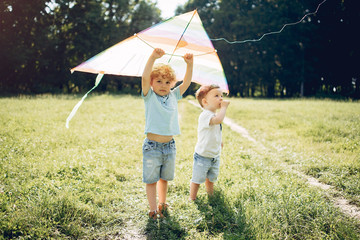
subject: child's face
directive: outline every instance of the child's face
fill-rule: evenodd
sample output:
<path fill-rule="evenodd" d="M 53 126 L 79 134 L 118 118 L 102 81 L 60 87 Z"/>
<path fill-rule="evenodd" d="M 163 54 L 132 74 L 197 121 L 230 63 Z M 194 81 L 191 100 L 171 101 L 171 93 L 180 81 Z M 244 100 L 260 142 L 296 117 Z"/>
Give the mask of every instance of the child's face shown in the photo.
<path fill-rule="evenodd" d="M 172 86 L 172 82 L 164 78 L 159 77 L 151 80 L 151 85 L 153 89 L 153 91 L 157 94 L 161 96 L 165 96 L 165 95 L 169 94 Z"/>
<path fill-rule="evenodd" d="M 203 100 L 203 105 L 205 109 L 212 111 L 216 111 L 216 110 L 221 108 L 221 103 L 223 99 L 223 95 L 221 90 L 218 87 L 217 89 L 213 89 L 209 91 Z"/>

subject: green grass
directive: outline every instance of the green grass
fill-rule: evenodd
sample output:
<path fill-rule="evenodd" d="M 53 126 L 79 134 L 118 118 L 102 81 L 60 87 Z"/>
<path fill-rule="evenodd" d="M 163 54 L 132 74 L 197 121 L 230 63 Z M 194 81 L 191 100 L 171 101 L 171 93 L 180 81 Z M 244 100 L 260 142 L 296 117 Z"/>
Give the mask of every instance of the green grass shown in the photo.
<path fill-rule="evenodd" d="M 355 204 L 360 205 L 360 102 L 341 102 L 318 100 L 288 100 L 284 101 L 252 100 L 234 100 L 228 116 L 235 119 L 237 123 L 247 128 L 256 139 L 274 152 L 283 161 L 295 166 L 300 170 L 319 179 L 323 182 L 331 185 L 342 191 Z"/>
<path fill-rule="evenodd" d="M 45 96 L 1 99 L 0 122 L 0 239 L 120 239 L 131 236 L 141 236 L 148 239 L 360 239 L 359 223 L 343 214 L 334 205 L 328 194 L 309 186 L 303 179 L 289 171 L 286 164 L 296 168 L 336 187 L 355 203 L 359 203 L 359 123 L 360 103 L 308 100 L 289 100 L 285 101 L 232 99 L 227 116 L 246 128 L 253 137 L 265 147 L 252 143 L 225 125 L 223 133 L 224 144 L 221 171 L 214 196 L 209 200 L 202 185 L 196 202 L 190 203 L 188 198 L 192 167 L 192 157 L 196 139 L 197 120 L 200 110 L 183 100 L 179 103 L 180 122 L 182 134 L 176 137 L 177 149 L 176 179 L 169 184 L 168 201 L 171 207 L 170 216 L 164 220 L 149 221 L 147 217 L 148 206 L 142 176 L 142 155 L 141 148 L 144 137 L 144 106 L 141 98 L 127 95 L 92 95 L 86 100 L 70 123 L 70 129 L 65 129 L 65 120 L 80 97 L 62 96 Z"/>

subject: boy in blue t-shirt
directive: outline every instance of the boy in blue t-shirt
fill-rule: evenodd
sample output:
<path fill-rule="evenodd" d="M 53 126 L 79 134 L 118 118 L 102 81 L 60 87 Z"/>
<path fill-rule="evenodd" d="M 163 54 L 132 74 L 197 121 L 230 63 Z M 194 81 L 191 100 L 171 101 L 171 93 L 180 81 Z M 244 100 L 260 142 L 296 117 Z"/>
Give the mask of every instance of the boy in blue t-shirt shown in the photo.
<path fill-rule="evenodd" d="M 142 77 L 142 95 L 145 105 L 145 117 L 146 121 L 145 130 L 146 137 L 143 144 L 143 182 L 146 183 L 146 193 L 150 208 L 149 217 L 153 219 L 157 218 L 158 214 L 162 217 L 167 207 L 166 200 L 168 181 L 173 180 L 174 176 L 176 152 L 175 142 L 172 136 L 180 134 L 180 130 L 178 120 L 178 114 L 177 103 L 190 85 L 192 77 L 193 65 L 193 55 L 188 53 L 183 58 L 187 65 L 186 73 L 182 84 L 172 90 L 170 89 L 176 84 L 176 79 L 174 71 L 169 65 L 161 64 L 153 66 L 156 60 L 166 54 L 162 49 L 156 48 L 149 58 L 144 70 Z M 157 190 L 159 197 L 159 204 L 156 203 L 156 194 Z"/>

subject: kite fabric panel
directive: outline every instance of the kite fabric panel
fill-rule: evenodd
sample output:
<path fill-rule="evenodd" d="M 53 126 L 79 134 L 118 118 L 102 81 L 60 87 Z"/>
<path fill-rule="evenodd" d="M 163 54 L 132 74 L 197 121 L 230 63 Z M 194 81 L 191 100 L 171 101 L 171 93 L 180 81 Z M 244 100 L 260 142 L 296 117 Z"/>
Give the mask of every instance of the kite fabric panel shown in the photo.
<path fill-rule="evenodd" d="M 166 54 L 155 62 L 169 64 L 175 71 L 178 81 L 182 81 L 185 75 L 186 65 L 182 57 L 187 53 L 194 53 L 194 65 L 192 81 L 201 85 L 208 84 L 215 84 L 219 85 L 223 92 L 229 93 L 227 81 L 219 58 L 203 26 L 200 18 L 196 10 L 180 15 L 179 15 L 157 24 L 138 33 L 118 43 L 79 65 L 71 70 L 98 74 L 107 74 L 127 76 L 141 76 L 147 61 L 149 57 L 155 48 L 162 48 Z"/>

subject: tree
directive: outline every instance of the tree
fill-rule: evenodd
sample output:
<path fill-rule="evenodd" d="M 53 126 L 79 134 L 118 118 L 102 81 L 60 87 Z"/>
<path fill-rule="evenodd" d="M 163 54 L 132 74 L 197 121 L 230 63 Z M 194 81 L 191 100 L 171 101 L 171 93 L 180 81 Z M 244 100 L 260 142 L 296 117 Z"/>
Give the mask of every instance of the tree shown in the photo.
<path fill-rule="evenodd" d="M 151 3 L 145 0 L 128 1 L 122 0 L 56 0 L 49 1 L 41 0 L 28 1 L 20 0 L 0 1 L 1 19 L 1 29 L 0 43 L 4 46 L 0 51 L 0 56 L 7 61 L 0 69 L 4 74 L 0 81 L 1 92 L 26 93 L 59 92 L 75 92 L 88 89 L 95 79 L 88 74 L 81 74 L 71 75 L 69 69 L 75 66 L 116 43 L 128 37 L 136 27 L 147 27 L 160 19 L 158 9 Z M 134 17 L 139 15 L 143 18 L 140 24 L 140 18 Z"/>
<path fill-rule="evenodd" d="M 250 39 L 258 39 L 266 33 L 279 31 L 286 23 L 294 23 L 310 12 L 314 12 L 320 2 L 305 0 L 300 1 L 272 0 L 229 0 L 225 1 L 201 0 L 191 0 L 177 11 L 189 11 L 197 8 L 210 38 L 225 38 L 231 41 L 237 40 L 234 45 L 223 41 L 213 41 L 222 62 L 229 84 L 231 95 L 272 97 L 281 96 L 291 97 L 303 95 L 310 96 L 322 91 L 333 92 L 333 88 L 347 96 L 359 96 L 359 69 L 355 67 L 359 53 L 352 31 L 359 16 L 359 2 L 347 0 L 328 1 L 323 4 L 316 15 L 308 15 L 301 23 L 294 25 L 288 25 L 280 34 L 268 35 L 259 41 L 245 43 L 241 40 Z M 328 58 L 330 52 L 334 52 L 333 57 Z M 341 58 L 341 62 L 336 61 L 337 56 Z"/>
<path fill-rule="evenodd" d="M 0 2 L 0 46 L 0 56 L 3 61 L 0 67 L 0 71 L 2 75 L 0 83 L 0 88 L 2 92 L 10 92 L 19 90 L 24 92 L 32 90 L 37 81 L 38 74 L 44 63 L 40 60 L 42 57 L 42 50 L 47 46 L 47 31 L 49 23 L 47 17 L 48 13 L 45 11 L 46 7 L 46 0 L 40 0 L 29 1 L 23 0 L 9 0 Z"/>
<path fill-rule="evenodd" d="M 312 45 L 313 54 L 319 56 L 319 61 L 314 64 L 317 73 L 318 85 L 316 91 L 322 94 L 337 94 L 350 97 L 360 98 L 359 92 L 360 78 L 360 70 L 358 66 L 358 61 L 360 53 L 357 40 L 354 36 L 357 22 L 360 16 L 360 2 L 348 0 L 327 1 L 312 23 L 318 25 L 318 29 L 313 35 L 317 36 L 317 46 Z"/>
<path fill-rule="evenodd" d="M 360 70 L 357 65 L 360 53 L 354 34 L 360 14 L 359 9 L 360 1 L 336 0 L 323 2 L 317 14 L 308 16 L 299 24 L 286 26 L 280 34 L 262 36 L 266 33 L 279 31 L 285 24 L 297 22 L 306 14 L 315 11 L 321 1 L 303 0 L 190 0 L 177 9 L 177 14 L 197 9 L 207 32 L 211 38 L 221 60 L 229 85 L 231 95 L 248 97 L 295 97 L 299 96 L 332 95 L 360 98 Z M 160 11 L 155 4 L 147 0 L 8 0 L 0 2 L 0 56 L 3 60 L 1 65 L 0 92 L 7 93 L 77 92 L 87 90 L 93 85 L 95 77 L 91 74 L 77 73 L 71 75 L 69 69 L 77 65 L 118 42 L 160 21 Z M 126 88 L 139 88 L 138 81 L 133 81 L 129 78 L 114 76 L 105 76 L 98 90 L 102 91 L 119 90 Z M 218 38 L 224 38 L 235 43 L 215 40 Z M 262 38 L 261 41 L 242 41 Z"/>

